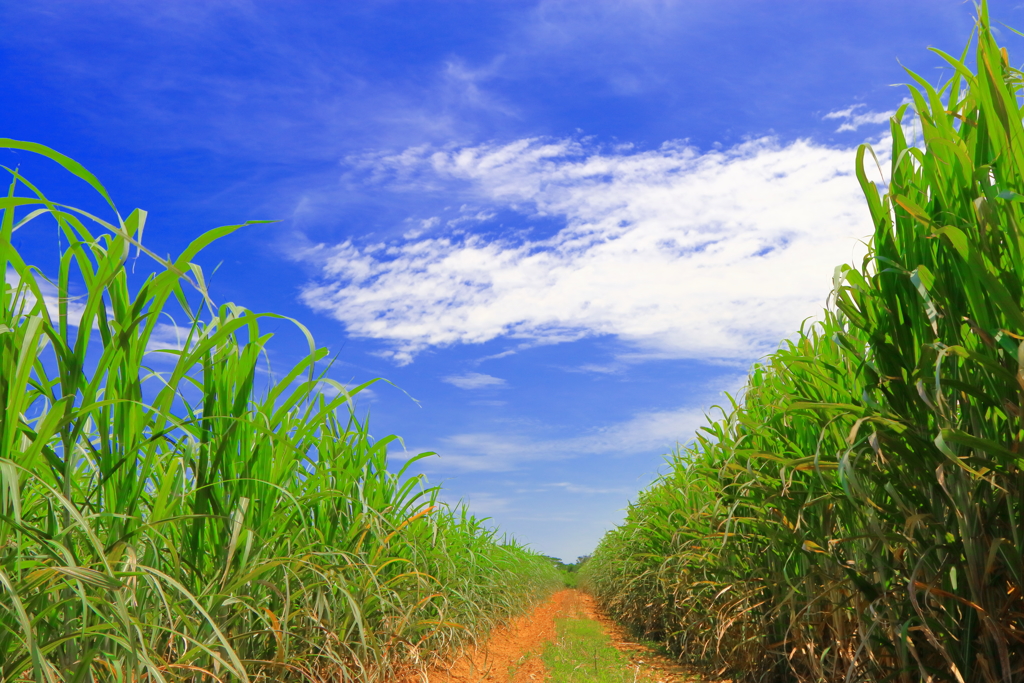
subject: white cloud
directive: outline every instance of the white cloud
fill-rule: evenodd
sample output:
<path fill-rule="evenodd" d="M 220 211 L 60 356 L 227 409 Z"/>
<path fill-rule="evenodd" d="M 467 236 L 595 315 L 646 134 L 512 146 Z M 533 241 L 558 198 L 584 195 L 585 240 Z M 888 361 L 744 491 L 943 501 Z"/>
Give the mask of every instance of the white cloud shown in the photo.
<path fill-rule="evenodd" d="M 576 368 L 562 368 L 569 372 L 580 372 L 604 374 L 621 374 L 627 369 L 628 365 L 622 362 L 613 362 L 604 364 L 584 364 Z"/>
<path fill-rule="evenodd" d="M 503 386 L 507 383 L 504 379 L 481 373 L 472 372 L 460 375 L 447 376 L 441 379 L 443 381 L 463 389 L 476 389 L 488 387 Z"/>
<path fill-rule="evenodd" d="M 321 266 L 321 278 L 304 286 L 301 297 L 310 307 L 344 322 L 350 335 L 386 340 L 394 360 L 405 364 L 426 348 L 512 337 L 529 344 L 568 341 L 591 335 L 614 335 L 648 355 L 678 358 L 748 360 L 771 349 L 825 303 L 834 266 L 859 258 L 872 225 L 854 173 L 854 150 L 825 147 L 803 140 L 784 145 L 763 137 L 727 150 L 703 153 L 682 143 L 670 143 L 657 150 L 604 152 L 577 141 L 526 139 L 507 144 L 433 150 L 422 147 L 365 161 L 375 178 L 391 178 L 394 185 L 413 191 L 433 191 L 455 182 L 468 187 L 476 204 L 520 212 L 524 220 L 558 220 L 564 227 L 551 236 L 448 234 L 387 245 L 317 245 L 299 255 Z"/>
<path fill-rule="evenodd" d="M 440 457 L 422 461 L 424 469 L 439 471 L 458 471 L 495 472 L 515 470 L 534 462 L 550 462 L 586 456 L 606 455 L 626 456 L 660 451 L 667 454 L 678 443 L 691 441 L 698 427 L 707 423 L 704 411 L 691 408 L 681 408 L 676 410 L 656 411 L 637 415 L 626 421 L 593 431 L 582 436 L 558 439 L 538 440 L 525 437 L 519 432 L 505 433 L 470 433 L 453 435 L 444 439 L 436 449 Z"/>
<path fill-rule="evenodd" d="M 403 237 L 408 240 L 416 239 L 423 235 L 424 233 L 437 226 L 441 220 L 437 216 L 418 221 L 419 225 L 409 230 L 403 234 Z"/>
<path fill-rule="evenodd" d="M 61 298 L 57 287 L 43 277 L 36 275 L 33 279 L 43 298 L 43 304 L 52 323 L 57 324 L 59 319 Z M 79 327 L 86 308 L 85 303 L 87 296 L 68 296 L 63 299 L 66 305 L 67 325 L 74 327 Z M 21 298 L 17 305 L 26 313 L 35 308 L 37 301 L 33 290 L 26 285 L 20 294 Z M 5 282 L 13 289 L 17 289 L 22 285 L 20 277 L 17 272 L 8 268 L 5 273 Z M 99 329 L 94 321 L 92 328 Z"/>
<path fill-rule="evenodd" d="M 330 400 L 342 394 L 342 390 L 351 400 L 360 401 L 373 400 L 377 398 L 377 395 L 372 388 L 364 388 L 354 394 L 350 393 L 358 385 L 351 383 L 342 383 L 336 384 L 332 382 L 320 381 L 315 390 Z M 302 376 L 295 379 L 294 383 L 298 384 L 307 380 L 306 376 Z"/>
<path fill-rule="evenodd" d="M 158 323 L 154 327 L 147 344 L 146 353 L 151 354 L 161 351 L 180 351 L 184 349 L 185 343 L 191 331 L 190 327 L 183 327 L 173 323 Z M 177 360 L 177 354 L 168 356 L 169 360 Z"/>
<path fill-rule="evenodd" d="M 824 115 L 823 119 L 846 119 L 835 132 L 855 131 L 863 125 L 874 125 L 888 123 L 890 119 L 896 111 L 878 112 L 871 111 L 860 113 L 857 111 L 865 106 L 862 104 L 856 104 L 846 109 L 834 111 Z"/>
<path fill-rule="evenodd" d="M 470 509 L 474 515 L 483 516 L 489 516 L 510 511 L 513 502 L 513 499 L 496 495 L 492 493 L 484 492 L 476 492 L 468 495 L 463 501 Z"/>
<path fill-rule="evenodd" d="M 561 489 L 569 493 L 590 494 L 610 494 L 629 495 L 635 493 L 635 489 L 623 487 L 615 488 L 597 488 L 584 485 L 574 484 L 570 482 L 558 482 L 547 485 L 547 487 Z"/>
<path fill-rule="evenodd" d="M 467 207 L 462 207 L 462 215 L 446 222 L 447 227 L 455 227 L 465 223 L 481 223 L 492 219 L 497 215 L 493 212 L 480 211 L 475 214 L 466 214 Z"/>
<path fill-rule="evenodd" d="M 490 80 L 497 76 L 504 59 L 500 55 L 483 68 L 472 68 L 460 60 L 452 60 L 445 63 L 443 74 L 443 89 L 448 100 L 464 107 L 489 111 L 507 116 L 517 116 L 515 109 L 503 101 L 492 92 L 482 87 Z"/>

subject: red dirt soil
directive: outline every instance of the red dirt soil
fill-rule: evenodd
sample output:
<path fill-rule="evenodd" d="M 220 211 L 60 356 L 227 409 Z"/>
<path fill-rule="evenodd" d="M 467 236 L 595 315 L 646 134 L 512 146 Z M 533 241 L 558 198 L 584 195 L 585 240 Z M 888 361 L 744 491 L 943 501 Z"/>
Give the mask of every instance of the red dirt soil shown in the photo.
<path fill-rule="evenodd" d="M 586 617 L 598 621 L 611 638 L 615 647 L 624 653 L 638 670 L 635 680 L 650 683 L 682 683 L 686 681 L 698 681 L 699 677 L 689 673 L 670 660 L 629 639 L 624 630 L 600 612 L 590 595 L 571 589 L 557 592 L 527 615 L 514 619 L 507 625 L 496 629 L 484 643 L 468 649 L 448 667 L 434 667 L 414 680 L 418 683 L 539 683 L 548 680 L 548 673 L 540 657 L 546 643 L 554 641 L 556 636 L 554 620 L 560 617 Z"/>
<path fill-rule="evenodd" d="M 539 656 L 545 644 L 555 639 L 554 618 L 565 611 L 575 591 L 563 590 L 556 593 L 543 603 L 534 608 L 531 613 L 514 619 L 507 625 L 494 630 L 486 641 L 477 646 L 469 648 L 447 668 L 434 668 L 428 671 L 422 679 L 423 683 L 530 683 L 545 681 L 548 675 Z"/>

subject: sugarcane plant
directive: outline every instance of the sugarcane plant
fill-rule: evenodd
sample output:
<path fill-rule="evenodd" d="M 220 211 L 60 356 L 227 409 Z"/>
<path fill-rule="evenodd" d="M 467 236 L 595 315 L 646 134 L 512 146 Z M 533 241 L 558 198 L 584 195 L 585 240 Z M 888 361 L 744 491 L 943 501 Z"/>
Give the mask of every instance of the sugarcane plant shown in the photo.
<path fill-rule="evenodd" d="M 971 46 L 959 57 L 933 50 L 953 75 L 939 87 L 910 72 L 909 101 L 892 116 L 887 155 L 862 144 L 854 162 L 875 231 L 863 264 L 837 268 L 830 304 L 821 317 L 753 368 L 743 394 L 670 459 L 670 470 L 631 506 L 625 523 L 607 535 L 580 578 L 621 620 L 663 640 L 682 658 L 715 673 L 746 681 L 947 681 L 964 683 L 1024 680 L 1024 536 L 1024 459 L 1024 126 L 1022 122 L 1022 75 L 993 37 L 987 8 L 983 3 Z M 907 138 L 911 117 L 918 137 Z M 887 156 L 888 174 L 878 173 Z"/>
<path fill-rule="evenodd" d="M 91 186 L 107 209 L 106 218 L 56 202 L 14 168 L 0 209 L 0 681 L 75 682 L 108 681 L 390 680 L 451 653 L 559 582 L 550 562 L 496 534 L 461 508 L 442 505 L 436 489 L 408 471 L 416 456 L 397 471 L 388 470 L 387 452 L 395 437 L 373 439 L 353 403 L 370 383 L 349 387 L 329 377 L 329 354 L 298 321 L 212 301 L 199 260 L 204 247 L 252 223 L 218 227 L 199 236 L 177 257 L 160 258 L 146 247 L 143 237 L 147 214 L 139 209 L 122 218 L 104 186 L 78 162 L 40 145 L 3 139 L 0 147 L 43 156 Z M 14 232 L 36 230 L 41 221 L 54 222 L 64 246 L 55 275 L 25 261 L 14 245 Z M 270 369 L 268 321 L 292 323 L 308 342 L 308 353 L 290 368 Z"/>

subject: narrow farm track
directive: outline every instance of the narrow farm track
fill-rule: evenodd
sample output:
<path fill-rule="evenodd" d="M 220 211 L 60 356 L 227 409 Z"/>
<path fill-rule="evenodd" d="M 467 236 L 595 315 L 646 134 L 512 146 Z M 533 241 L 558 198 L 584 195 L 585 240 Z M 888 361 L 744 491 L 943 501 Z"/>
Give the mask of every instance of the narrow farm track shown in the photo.
<path fill-rule="evenodd" d="M 630 639 L 624 630 L 600 611 L 591 596 L 574 589 L 566 589 L 556 593 L 529 613 L 496 630 L 487 641 L 466 651 L 448 667 L 434 668 L 422 675 L 415 683 L 536 683 L 551 680 L 540 656 L 546 644 L 554 641 L 556 637 L 555 619 L 565 617 L 585 618 L 597 621 L 612 640 L 614 646 L 626 655 L 637 669 L 636 680 L 648 683 L 680 683 L 700 680 L 669 659 Z"/>

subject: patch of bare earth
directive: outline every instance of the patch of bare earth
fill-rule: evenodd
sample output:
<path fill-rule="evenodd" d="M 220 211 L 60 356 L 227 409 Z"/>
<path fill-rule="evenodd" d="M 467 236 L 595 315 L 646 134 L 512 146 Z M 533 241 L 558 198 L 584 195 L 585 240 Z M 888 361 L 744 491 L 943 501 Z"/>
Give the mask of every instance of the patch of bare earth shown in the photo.
<path fill-rule="evenodd" d="M 554 618 L 562 613 L 575 591 L 563 589 L 525 615 L 514 619 L 508 624 L 494 630 L 486 641 L 468 649 L 448 667 L 435 667 L 420 675 L 422 683 L 538 683 L 547 680 L 547 672 L 539 656 L 546 643 L 555 640 Z"/>
<path fill-rule="evenodd" d="M 548 673 L 540 657 L 547 643 L 556 640 L 555 619 L 562 617 L 582 617 L 596 620 L 610 637 L 615 647 L 625 654 L 636 669 L 636 681 L 650 683 L 693 683 L 701 678 L 647 647 L 630 639 L 624 630 L 600 611 L 590 595 L 571 589 L 558 592 L 527 614 L 494 631 L 485 642 L 470 648 L 448 666 L 436 666 L 414 678 L 415 683 L 540 683 L 548 680 Z"/>

